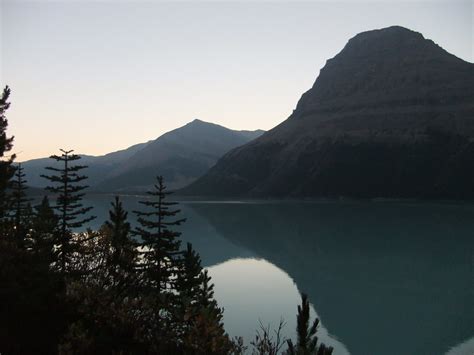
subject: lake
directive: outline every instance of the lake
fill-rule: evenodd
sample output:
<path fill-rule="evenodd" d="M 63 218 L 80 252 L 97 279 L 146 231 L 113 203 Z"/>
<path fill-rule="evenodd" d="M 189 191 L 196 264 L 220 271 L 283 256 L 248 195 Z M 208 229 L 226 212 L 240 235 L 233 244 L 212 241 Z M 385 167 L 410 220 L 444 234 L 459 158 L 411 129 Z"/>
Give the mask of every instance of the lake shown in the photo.
<path fill-rule="evenodd" d="M 320 318 L 322 324 L 319 333 L 322 341 L 335 347 L 334 354 L 375 355 L 379 354 L 398 355 L 474 354 L 474 205 L 449 203 L 323 201 L 319 202 L 263 202 L 183 201 L 178 205 L 187 221 L 181 228 L 183 243 L 190 241 L 200 254 L 215 284 L 215 296 L 224 311 L 225 328 L 231 336 L 240 335 L 248 342 L 253 338 L 260 321 L 275 328 L 282 317 L 286 322 L 284 336 L 294 337 L 296 325 L 296 308 L 300 301 L 300 292 L 307 293 L 312 305 L 312 313 Z M 99 217 L 89 225 L 96 229 L 106 218 L 112 196 L 92 196 L 84 202 L 94 206 L 94 214 Z M 133 224 L 133 211 L 140 208 L 137 197 L 122 197 Z"/>

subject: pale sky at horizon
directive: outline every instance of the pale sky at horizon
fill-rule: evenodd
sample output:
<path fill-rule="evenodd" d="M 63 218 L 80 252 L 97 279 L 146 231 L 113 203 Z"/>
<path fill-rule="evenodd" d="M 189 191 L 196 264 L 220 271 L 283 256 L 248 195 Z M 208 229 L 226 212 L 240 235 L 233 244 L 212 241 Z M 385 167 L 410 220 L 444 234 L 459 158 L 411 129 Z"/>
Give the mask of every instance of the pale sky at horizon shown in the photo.
<path fill-rule="evenodd" d="M 285 120 L 291 113 L 301 95 L 312 86 L 326 60 L 337 54 L 351 37 L 363 31 L 395 25 L 400 25 L 422 33 L 448 51 L 467 61 L 473 62 L 473 1 L 455 0 L 429 1 L 350 1 L 340 2 L 318 1 L 295 2 L 285 1 L 204 2 L 124 1 L 44 1 L 0 0 L 0 85 L 8 84 L 12 91 L 8 133 L 15 136 L 14 152 L 19 152 L 18 161 L 48 156 L 57 152 L 59 148 L 70 148 L 82 154 L 100 155 L 153 139 L 196 118 L 234 129 L 270 129 Z"/>

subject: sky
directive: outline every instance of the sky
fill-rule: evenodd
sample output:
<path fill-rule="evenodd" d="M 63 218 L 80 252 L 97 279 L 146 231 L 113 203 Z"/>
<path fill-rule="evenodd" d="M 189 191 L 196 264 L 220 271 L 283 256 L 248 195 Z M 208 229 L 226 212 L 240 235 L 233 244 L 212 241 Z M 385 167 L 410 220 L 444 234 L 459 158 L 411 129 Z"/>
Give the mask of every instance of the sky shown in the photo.
<path fill-rule="evenodd" d="M 363 31 L 396 25 L 400 25 L 422 33 L 448 51 L 469 62 L 473 62 L 473 0 L 329 1 L 189 1 L 60 1 L 44 1 L 0 0 L 0 85 L 10 85 L 12 90 L 8 132 L 15 136 L 14 149 L 19 161 L 48 156 L 58 152 L 58 148 L 73 149 L 78 153 L 100 155 L 153 139 L 196 118 L 234 129 L 270 129 L 285 120 L 291 113 L 301 95 L 312 86 L 326 60 L 336 55 L 352 36 Z"/>

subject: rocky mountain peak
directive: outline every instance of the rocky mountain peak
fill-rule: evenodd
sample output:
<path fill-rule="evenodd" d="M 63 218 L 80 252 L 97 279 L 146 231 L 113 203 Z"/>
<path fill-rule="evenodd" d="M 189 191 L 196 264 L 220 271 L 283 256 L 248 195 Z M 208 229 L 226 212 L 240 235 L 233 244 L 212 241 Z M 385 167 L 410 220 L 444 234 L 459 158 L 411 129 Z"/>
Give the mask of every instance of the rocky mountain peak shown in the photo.
<path fill-rule="evenodd" d="M 438 102 L 440 96 L 444 95 L 444 91 L 439 91 L 439 87 L 450 87 L 457 98 L 464 95 L 467 99 L 466 77 L 474 74 L 472 65 L 450 54 L 432 41 L 424 38 L 422 34 L 399 26 L 392 27 L 360 33 L 349 40 L 341 52 L 327 62 L 311 89 L 303 95 L 297 106 L 295 116 L 304 116 L 317 112 L 330 112 L 356 108 L 365 109 L 375 106 L 379 107 L 396 102 L 398 106 L 422 102 Z M 448 101 L 452 98 L 443 98 Z"/>

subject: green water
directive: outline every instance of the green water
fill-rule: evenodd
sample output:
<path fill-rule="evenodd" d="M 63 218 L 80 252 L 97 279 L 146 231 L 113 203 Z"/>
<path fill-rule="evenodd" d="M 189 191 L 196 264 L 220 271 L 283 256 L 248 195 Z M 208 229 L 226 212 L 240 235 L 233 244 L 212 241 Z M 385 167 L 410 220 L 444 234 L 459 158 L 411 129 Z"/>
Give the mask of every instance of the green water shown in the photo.
<path fill-rule="evenodd" d="M 183 241 L 190 241 L 199 252 L 214 281 L 217 301 L 225 308 L 224 319 L 226 328 L 231 335 L 242 335 L 247 341 L 251 340 L 260 320 L 265 324 L 277 325 L 282 316 L 287 323 L 284 332 L 287 337 L 294 337 L 296 306 L 299 301 L 299 292 L 307 293 L 313 305 L 313 312 L 322 320 L 321 339 L 335 347 L 335 354 L 374 355 L 380 354 L 399 355 L 474 354 L 474 205 L 446 203 L 344 202 L 231 202 L 181 202 L 182 215 L 188 220 L 181 229 Z M 109 197 L 94 197 L 86 201 L 95 207 L 94 212 L 99 218 L 90 225 L 95 228 L 106 219 Z M 124 197 L 124 205 L 131 210 L 140 208 L 136 197 Z"/>

